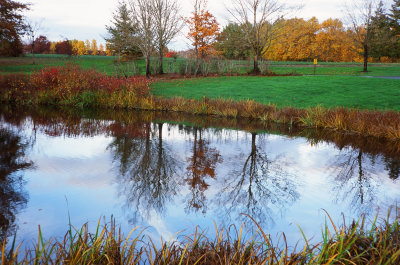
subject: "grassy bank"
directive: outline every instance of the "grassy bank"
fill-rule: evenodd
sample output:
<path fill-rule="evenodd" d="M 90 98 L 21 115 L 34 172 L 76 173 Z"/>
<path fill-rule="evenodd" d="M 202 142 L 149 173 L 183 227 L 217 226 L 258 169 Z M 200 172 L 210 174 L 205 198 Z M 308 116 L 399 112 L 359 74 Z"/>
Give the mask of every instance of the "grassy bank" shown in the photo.
<path fill-rule="evenodd" d="M 24 251 L 14 242 L 8 245 L 6 240 L 0 243 L 2 264 L 200 264 L 330 264 L 398 264 L 400 260 L 400 230 L 399 219 L 389 222 L 389 217 L 380 223 L 376 218 L 371 224 L 366 225 L 365 217 L 355 220 L 348 225 L 337 226 L 332 222 L 324 226 L 322 230 L 322 242 L 315 244 L 308 241 L 306 234 L 299 241 L 302 248 L 289 248 L 282 233 L 281 242 L 273 242 L 268 234 L 262 230 L 254 220 L 254 226 L 259 230 L 252 236 L 242 227 L 216 228 L 216 238 L 208 238 L 197 230 L 192 234 L 177 233 L 174 239 L 161 239 L 160 245 L 142 234 L 146 233 L 135 228 L 126 236 L 122 234 L 113 221 L 109 224 L 98 225 L 94 233 L 89 233 L 88 224 L 79 229 L 70 227 L 62 240 L 56 238 L 48 240 L 43 238 L 40 227 L 37 242 L 33 247 Z"/>
<path fill-rule="evenodd" d="M 181 97 L 189 99 L 201 99 L 204 97 L 215 99 L 251 100 L 264 104 L 273 104 L 279 107 L 283 107 L 306 108 L 320 105 L 326 108 L 339 107 L 384 110 L 400 110 L 400 80 L 361 77 L 337 76 L 298 76 L 276 77 L 239 76 L 237 77 L 226 77 L 204 78 L 158 82 L 152 84 L 153 94 L 157 96 L 170 97 Z"/>
<path fill-rule="evenodd" d="M 132 77 L 128 78 L 108 76 L 93 70 L 85 70 L 73 64 L 66 67 L 59 67 L 47 68 L 29 75 L 8 75 L 0 76 L 0 101 L 11 104 L 26 105 L 45 105 L 70 106 L 83 108 L 88 107 L 116 108 L 152 110 L 183 112 L 202 115 L 211 115 L 236 118 L 256 119 L 265 122 L 277 122 L 306 127 L 327 128 L 343 132 L 377 137 L 396 141 L 400 140 L 400 112 L 388 111 L 372 111 L 344 108 L 346 107 L 327 108 L 320 105 L 307 108 L 279 107 L 274 104 L 263 104 L 253 100 L 213 99 L 204 96 L 200 99 L 189 99 L 181 97 L 159 97 L 151 94 L 149 81 L 143 77 Z M 304 99 L 309 96 L 310 92 L 304 91 Z M 197 82 L 202 83 L 197 79 L 183 82 Z M 255 81 L 264 79 L 254 76 Z M 287 98 L 290 94 L 282 92 Z M 205 81 L 217 79 L 200 79 Z M 214 86 L 213 90 L 219 91 Z M 259 90 L 258 95 L 263 95 Z M 396 82 L 398 80 L 388 80 Z"/>

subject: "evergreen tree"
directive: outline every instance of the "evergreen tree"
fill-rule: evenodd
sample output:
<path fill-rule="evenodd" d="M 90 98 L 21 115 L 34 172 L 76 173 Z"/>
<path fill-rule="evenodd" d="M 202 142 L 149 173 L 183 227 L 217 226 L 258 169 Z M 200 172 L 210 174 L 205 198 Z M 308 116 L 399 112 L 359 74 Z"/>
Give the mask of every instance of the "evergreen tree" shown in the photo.
<path fill-rule="evenodd" d="M 394 29 L 395 33 L 395 35 L 400 35 L 400 0 L 394 0 L 394 2 L 391 6 L 391 8 L 389 16 L 392 28 Z"/>
<path fill-rule="evenodd" d="M 132 40 L 136 33 L 135 27 L 130 15 L 126 2 L 119 2 L 117 9 L 114 14 L 110 25 L 106 27 L 109 37 L 105 39 L 107 43 L 107 48 L 111 51 L 118 55 L 118 62 L 120 62 L 120 56 L 132 56 L 137 57 L 142 56 L 139 48 L 133 44 Z"/>
<path fill-rule="evenodd" d="M 385 13 L 384 5 L 382 1 L 380 1 L 379 5 L 372 19 L 371 28 L 371 37 L 370 44 L 371 42 L 370 55 L 371 57 L 378 58 L 384 57 L 397 58 L 399 57 L 399 44 L 395 35 L 392 29 L 392 25 L 390 17 Z"/>
<path fill-rule="evenodd" d="M 222 54 L 225 58 L 230 59 L 247 59 L 252 56 L 250 48 L 245 41 L 245 34 L 243 30 L 243 26 L 241 26 L 236 23 L 229 23 L 223 30 L 218 38 L 218 43 L 217 41 L 216 47 Z"/>

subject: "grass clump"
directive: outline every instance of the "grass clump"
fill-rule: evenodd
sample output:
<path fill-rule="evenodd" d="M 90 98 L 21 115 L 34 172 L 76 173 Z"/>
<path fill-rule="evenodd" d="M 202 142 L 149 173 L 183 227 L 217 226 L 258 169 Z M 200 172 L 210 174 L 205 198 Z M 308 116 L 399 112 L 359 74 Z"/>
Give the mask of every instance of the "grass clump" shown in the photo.
<path fill-rule="evenodd" d="M 398 264 L 400 260 L 400 227 L 398 218 L 390 222 L 390 211 L 387 218 L 383 222 L 378 222 L 376 217 L 368 226 L 364 215 L 357 220 L 353 220 L 350 225 L 336 226 L 328 214 L 329 224 L 325 223 L 322 232 L 322 240 L 318 243 L 311 243 L 303 233 L 305 242 L 302 248 L 289 248 L 283 233 L 281 237 L 282 242 L 274 242 L 252 218 L 258 231 L 251 236 L 246 232 L 243 225 L 238 229 L 232 225 L 228 228 L 219 228 L 215 226 L 216 237 L 208 238 L 196 228 L 194 234 L 184 235 L 182 231 L 166 242 L 162 237 L 159 245 L 143 233 L 146 231 L 135 228 L 125 237 L 113 220 L 103 225 L 99 222 L 94 233 L 90 233 L 86 223 L 81 229 L 70 228 L 63 239 L 43 239 L 40 226 L 37 241 L 31 248 L 23 250 L 13 242 L 9 247 L 6 239 L 0 244 L 2 264 L 177 264 L 285 264 Z"/>

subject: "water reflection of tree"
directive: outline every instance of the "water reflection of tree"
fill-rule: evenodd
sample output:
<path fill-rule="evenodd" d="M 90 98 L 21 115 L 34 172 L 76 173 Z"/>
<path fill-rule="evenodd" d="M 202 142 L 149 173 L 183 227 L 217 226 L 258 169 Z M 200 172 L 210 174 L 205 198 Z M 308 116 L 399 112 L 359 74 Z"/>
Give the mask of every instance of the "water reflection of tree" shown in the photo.
<path fill-rule="evenodd" d="M 346 149 L 345 151 L 341 151 L 333 167 L 339 170 L 335 180 L 336 185 L 333 192 L 336 194 L 336 201 L 339 202 L 348 203 L 348 208 L 358 213 L 367 213 L 374 210 L 373 206 L 376 205 L 376 190 L 379 184 L 370 176 L 374 172 L 373 165 L 375 162 L 375 157 L 364 153 L 360 150 L 350 150 Z"/>
<path fill-rule="evenodd" d="M 256 140 L 257 134 L 252 132 L 251 137 L 251 150 L 240 169 L 234 169 L 224 188 L 220 193 L 219 204 L 227 208 L 226 215 L 223 219 L 229 221 L 233 214 L 237 215 L 241 219 L 240 213 L 245 213 L 251 216 L 264 225 L 274 223 L 274 215 L 277 211 L 281 212 L 290 204 L 296 201 L 299 197 L 296 184 L 289 174 L 282 169 L 285 163 L 284 159 L 278 156 L 273 161 L 263 149 L 263 145 L 258 145 Z M 260 138 L 259 143 L 263 142 Z"/>
<path fill-rule="evenodd" d="M 25 161 L 25 154 L 29 145 L 28 141 L 25 141 L 22 136 L 15 132 L 4 128 L 0 128 L 0 235 L 2 239 L 6 236 L 12 234 L 16 231 L 16 227 L 15 223 L 16 215 L 22 208 L 26 207 L 28 196 L 23 187 L 24 185 L 24 181 L 22 176 L 18 174 L 19 171 L 29 169 L 33 164 Z"/>
<path fill-rule="evenodd" d="M 120 192 L 126 199 L 126 207 L 133 212 L 132 222 L 136 223 L 141 214 L 148 215 L 153 210 L 159 213 L 163 213 L 165 209 L 165 204 L 176 194 L 177 184 L 175 177 L 178 165 L 179 165 L 172 153 L 163 141 L 163 123 L 155 124 L 152 129 L 150 123 L 144 123 L 134 125 L 143 132 L 134 137 L 122 134 L 115 136 L 114 140 L 108 147 L 114 152 L 114 161 L 119 162 L 119 170 L 120 174 L 118 178 L 120 185 Z M 155 136 L 157 131 L 159 136 Z"/>
<path fill-rule="evenodd" d="M 393 158 L 385 157 L 384 161 L 385 163 L 385 168 L 388 172 L 389 176 L 392 180 L 397 180 L 400 176 L 400 160 L 396 158 Z"/>
<path fill-rule="evenodd" d="M 192 209 L 197 212 L 201 209 L 202 213 L 206 213 L 207 207 L 207 202 L 205 192 L 209 186 L 206 179 L 215 179 L 216 175 L 215 173 L 216 165 L 222 162 L 222 158 L 217 149 L 209 147 L 209 141 L 203 139 L 202 133 L 202 129 L 194 127 L 192 132 L 194 137 L 193 142 L 192 155 L 187 158 L 188 165 L 186 173 L 187 177 L 184 181 L 189 185 L 190 193 L 186 209 L 189 213 Z"/>

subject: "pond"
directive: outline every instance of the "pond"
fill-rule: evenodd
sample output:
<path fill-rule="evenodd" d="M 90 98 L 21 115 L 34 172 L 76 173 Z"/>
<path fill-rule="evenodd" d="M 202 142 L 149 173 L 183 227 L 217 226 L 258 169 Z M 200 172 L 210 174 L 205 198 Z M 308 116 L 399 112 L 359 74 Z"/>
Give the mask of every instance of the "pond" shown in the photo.
<path fill-rule="evenodd" d="M 66 109 L 19 109 L 3 106 L 0 110 L 0 224 L 3 237 L 17 234 L 18 240 L 30 245 L 36 239 L 39 224 L 45 238 L 63 237 L 68 228 L 69 221 L 78 228 L 87 222 L 94 230 L 100 218 L 108 221 L 113 217 L 126 234 L 136 226 L 146 229 L 146 233 L 157 241 L 161 238 L 171 238 L 176 232 L 184 230 L 187 235 L 193 233 L 196 226 L 211 238 L 215 233 L 214 226 L 227 227 L 232 224 L 239 228 L 244 222 L 249 231 L 256 226 L 245 214 L 252 216 L 272 238 L 279 238 L 283 231 L 291 247 L 303 239 L 298 225 L 309 238 L 320 239 L 322 226 L 328 218 L 325 209 L 337 224 L 359 218 L 364 212 L 370 220 L 379 212 L 383 217 L 400 199 L 400 149 L 398 145 L 376 139 L 319 130 L 306 130 L 280 124 L 264 124 L 260 122 L 152 112 L 104 111 L 90 111 L 78 112 Z"/>

